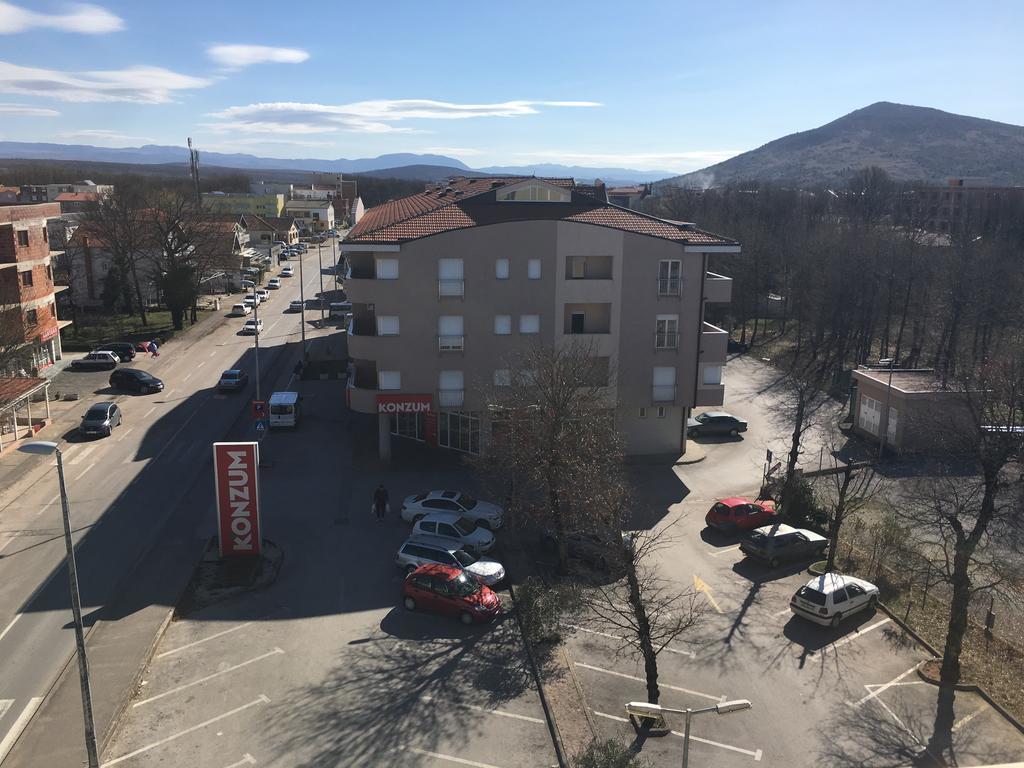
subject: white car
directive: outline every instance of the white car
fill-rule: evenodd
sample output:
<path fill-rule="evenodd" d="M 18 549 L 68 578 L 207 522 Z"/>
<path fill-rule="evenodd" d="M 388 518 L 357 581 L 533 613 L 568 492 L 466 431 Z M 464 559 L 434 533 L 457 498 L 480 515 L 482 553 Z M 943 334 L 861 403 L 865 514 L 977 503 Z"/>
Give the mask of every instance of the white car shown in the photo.
<path fill-rule="evenodd" d="M 280 278 L 275 277 L 268 280 L 268 289 L 280 289 L 282 284 Z"/>
<path fill-rule="evenodd" d="M 281 277 L 290 277 L 294 276 L 294 269 L 290 265 L 286 265 L 281 271 Z"/>
<path fill-rule="evenodd" d="M 297 299 L 289 301 L 288 312 L 298 312 L 302 311 L 303 307 L 303 302 Z"/>
<path fill-rule="evenodd" d="M 502 581 L 506 574 L 504 567 L 497 561 L 484 557 L 475 557 L 448 540 L 435 537 L 410 537 L 398 550 L 395 563 L 409 574 L 419 566 L 430 563 L 437 563 L 461 568 L 471 575 L 478 581 L 491 587 Z"/>
<path fill-rule="evenodd" d="M 254 335 L 263 331 L 263 320 L 247 319 L 241 330 L 241 334 Z"/>
<path fill-rule="evenodd" d="M 879 598 L 879 589 L 869 582 L 850 576 L 834 573 L 826 573 L 809 581 L 795 593 L 790 602 L 791 611 L 795 615 L 824 626 L 839 627 L 843 619 L 862 610 L 874 610 Z"/>
<path fill-rule="evenodd" d="M 245 316 L 251 313 L 253 308 L 252 305 L 244 303 L 237 303 L 232 306 L 232 309 L 230 315 L 238 317 Z"/>
<path fill-rule="evenodd" d="M 258 288 L 255 292 L 260 301 L 264 302 L 269 300 L 271 295 L 268 289 L 262 288 Z"/>
<path fill-rule="evenodd" d="M 432 490 L 425 493 L 406 497 L 402 503 L 401 516 L 407 522 L 415 522 L 424 516 L 433 512 L 450 512 L 473 521 L 479 526 L 492 530 L 500 528 L 503 523 L 503 509 L 495 504 L 478 500 L 462 492 L 453 490 Z"/>
<path fill-rule="evenodd" d="M 244 298 L 243 303 L 250 308 L 254 308 L 261 303 L 260 297 L 249 294 Z"/>
<path fill-rule="evenodd" d="M 457 514 L 445 512 L 438 512 L 429 514 L 417 521 L 413 526 L 411 537 L 426 536 L 436 537 L 457 543 L 461 548 L 477 554 L 484 554 L 493 548 L 495 541 L 493 533 L 476 525 L 474 521 L 464 518 Z"/>

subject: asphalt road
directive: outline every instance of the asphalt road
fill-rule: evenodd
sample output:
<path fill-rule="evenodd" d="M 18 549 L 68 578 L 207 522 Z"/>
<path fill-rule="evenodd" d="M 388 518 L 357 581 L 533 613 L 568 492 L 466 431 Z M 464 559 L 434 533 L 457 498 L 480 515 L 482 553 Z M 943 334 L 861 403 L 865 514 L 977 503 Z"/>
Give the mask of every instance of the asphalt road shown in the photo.
<path fill-rule="evenodd" d="M 254 434 L 247 410 L 254 382 L 247 393 L 219 394 L 213 389 L 222 369 L 241 368 L 256 376 L 252 337 L 237 334 L 243 319 L 226 317 L 201 333 L 165 345 L 156 360 L 139 354 L 133 365 L 164 379 L 164 392 L 144 396 L 113 393 L 105 386 L 107 374 L 61 372 L 60 377 L 83 377 L 62 388 L 83 391 L 82 411 L 95 400 L 113 399 L 120 403 L 125 422 L 108 438 L 83 442 L 72 429 L 59 440 L 64 455 L 84 614 L 88 624 L 101 615 L 106 622 L 117 618 L 102 613 L 124 587 L 124 581 L 151 548 L 156 535 L 177 528 L 199 536 L 213 527 L 207 509 L 185 509 L 180 503 L 199 485 L 209 483 L 211 442 L 227 439 L 252 439 Z M 1 509 L 6 537 L 0 539 L 0 761 L 73 653 L 59 500 L 55 472 L 40 479 Z M 300 314 L 282 311 L 299 295 L 298 269 L 294 278 L 283 278 L 283 285 L 262 308 L 261 371 L 264 383 L 276 381 L 282 365 L 289 371 L 295 359 L 283 360 L 285 345 L 300 340 Z M 307 300 L 321 288 L 315 248 L 304 259 Z M 330 264 L 330 249 L 326 249 L 324 264 Z"/>

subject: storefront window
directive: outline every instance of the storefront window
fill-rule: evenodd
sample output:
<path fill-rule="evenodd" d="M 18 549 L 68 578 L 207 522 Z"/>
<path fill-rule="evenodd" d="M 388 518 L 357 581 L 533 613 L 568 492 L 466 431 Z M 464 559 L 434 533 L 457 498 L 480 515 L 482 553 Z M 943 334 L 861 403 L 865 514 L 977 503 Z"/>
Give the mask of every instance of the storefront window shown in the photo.
<path fill-rule="evenodd" d="M 477 412 L 469 413 L 445 411 L 439 414 L 438 423 L 438 441 L 440 446 L 473 454 L 480 454 L 480 420 Z"/>
<path fill-rule="evenodd" d="M 424 441 L 423 417 L 423 413 L 400 413 L 391 415 L 390 420 L 391 428 L 391 434 L 397 436 L 404 437 L 420 441 Z"/>

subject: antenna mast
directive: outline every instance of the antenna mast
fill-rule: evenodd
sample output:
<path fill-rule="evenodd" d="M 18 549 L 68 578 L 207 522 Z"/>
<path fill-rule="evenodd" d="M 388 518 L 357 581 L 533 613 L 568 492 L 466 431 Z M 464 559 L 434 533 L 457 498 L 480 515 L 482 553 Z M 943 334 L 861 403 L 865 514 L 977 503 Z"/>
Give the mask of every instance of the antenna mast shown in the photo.
<path fill-rule="evenodd" d="M 198 150 L 193 147 L 192 140 L 190 136 L 187 141 L 189 150 L 190 162 L 190 174 L 193 182 L 196 204 L 201 205 L 199 165 L 199 155 Z"/>

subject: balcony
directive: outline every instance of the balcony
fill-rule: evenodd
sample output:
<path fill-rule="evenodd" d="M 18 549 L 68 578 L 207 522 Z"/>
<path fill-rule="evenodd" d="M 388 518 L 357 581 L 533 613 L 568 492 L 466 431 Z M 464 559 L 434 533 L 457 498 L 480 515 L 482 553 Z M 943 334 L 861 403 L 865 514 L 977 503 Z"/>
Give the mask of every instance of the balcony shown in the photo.
<path fill-rule="evenodd" d="M 702 328 L 699 361 L 703 364 L 725 364 L 729 334 L 724 330 L 704 321 Z"/>
<path fill-rule="evenodd" d="M 464 351 L 464 335 L 438 335 L 438 348 L 439 352 L 460 352 Z"/>
<path fill-rule="evenodd" d="M 676 396 L 676 385 L 652 385 L 652 403 L 674 403 Z"/>
<path fill-rule="evenodd" d="M 659 296 L 681 296 L 681 286 L 682 280 L 678 277 L 672 277 L 668 278 L 657 278 Z"/>
<path fill-rule="evenodd" d="M 460 389 L 444 389 L 438 391 L 438 399 L 439 407 L 444 408 L 462 407 L 464 402 L 464 390 Z"/>
<path fill-rule="evenodd" d="M 439 298 L 448 297 L 455 297 L 462 298 L 464 295 L 464 280 L 460 279 L 438 279 L 438 294 Z"/>
<path fill-rule="evenodd" d="M 654 346 L 656 350 L 674 350 L 678 349 L 679 337 L 679 332 L 655 332 Z"/>
<path fill-rule="evenodd" d="M 705 301 L 716 303 L 729 303 L 731 300 L 733 280 L 731 278 L 711 272 L 705 273 L 704 295 Z"/>

